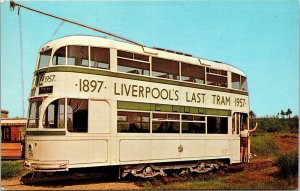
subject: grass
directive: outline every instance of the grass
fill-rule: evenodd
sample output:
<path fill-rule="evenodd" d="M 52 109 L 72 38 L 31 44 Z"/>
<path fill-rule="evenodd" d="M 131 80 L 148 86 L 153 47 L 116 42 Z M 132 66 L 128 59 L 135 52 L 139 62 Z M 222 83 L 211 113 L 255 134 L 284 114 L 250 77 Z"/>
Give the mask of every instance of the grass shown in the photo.
<path fill-rule="evenodd" d="M 258 156 L 267 156 L 274 157 L 278 154 L 278 150 L 279 148 L 275 140 L 275 138 L 273 134 L 271 133 L 267 134 L 259 134 L 255 136 L 251 136 L 251 152 L 257 155 Z"/>
<path fill-rule="evenodd" d="M 22 167 L 22 161 L 2 161 L 1 164 L 1 178 L 3 179 L 7 179 L 22 175 L 23 174 L 25 173 L 24 169 Z"/>

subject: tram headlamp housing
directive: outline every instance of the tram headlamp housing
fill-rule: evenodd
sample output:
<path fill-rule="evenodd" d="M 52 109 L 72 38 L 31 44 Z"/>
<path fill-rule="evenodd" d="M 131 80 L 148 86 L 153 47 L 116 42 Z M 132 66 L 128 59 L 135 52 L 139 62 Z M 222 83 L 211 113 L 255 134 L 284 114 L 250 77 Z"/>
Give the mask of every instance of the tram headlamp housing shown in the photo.
<path fill-rule="evenodd" d="M 32 144 L 28 144 L 28 150 L 29 158 L 33 158 L 33 145 Z"/>

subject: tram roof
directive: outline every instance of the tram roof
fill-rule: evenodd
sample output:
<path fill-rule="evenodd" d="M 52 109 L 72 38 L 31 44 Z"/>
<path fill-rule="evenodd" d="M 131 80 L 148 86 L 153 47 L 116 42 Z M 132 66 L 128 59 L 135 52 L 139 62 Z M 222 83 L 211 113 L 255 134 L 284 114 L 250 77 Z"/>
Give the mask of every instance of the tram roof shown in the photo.
<path fill-rule="evenodd" d="M 132 52 L 142 54 L 146 54 L 150 56 L 156 56 L 162 58 L 183 62 L 191 64 L 206 66 L 216 69 L 231 71 L 241 75 L 246 76 L 244 72 L 232 65 L 217 61 L 213 61 L 192 56 L 192 55 L 160 48 L 153 47 L 141 46 L 112 39 L 103 37 L 94 36 L 76 35 L 71 35 L 73 36 L 68 36 L 60 38 L 50 41 L 42 46 L 41 49 L 48 46 L 55 50 L 63 46 L 72 45 L 92 46 L 108 48 L 114 48 L 120 50 Z"/>

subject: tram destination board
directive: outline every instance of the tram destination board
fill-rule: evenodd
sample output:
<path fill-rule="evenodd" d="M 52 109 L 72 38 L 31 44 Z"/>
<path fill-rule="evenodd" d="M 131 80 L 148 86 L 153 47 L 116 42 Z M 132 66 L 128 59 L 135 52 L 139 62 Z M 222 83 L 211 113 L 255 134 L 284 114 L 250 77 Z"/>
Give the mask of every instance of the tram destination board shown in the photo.
<path fill-rule="evenodd" d="M 46 86 L 44 87 L 40 87 L 39 90 L 39 94 L 49 94 L 53 93 L 53 86 Z"/>

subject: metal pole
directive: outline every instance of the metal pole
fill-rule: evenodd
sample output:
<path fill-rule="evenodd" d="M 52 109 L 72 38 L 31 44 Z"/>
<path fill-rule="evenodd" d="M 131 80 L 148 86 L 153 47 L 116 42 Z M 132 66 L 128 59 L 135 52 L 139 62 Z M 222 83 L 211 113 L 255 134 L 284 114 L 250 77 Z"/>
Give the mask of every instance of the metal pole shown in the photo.
<path fill-rule="evenodd" d="M 29 10 L 35 12 L 51 17 L 57 19 L 74 24 L 92 30 L 105 34 L 121 39 L 134 44 L 144 47 L 145 46 L 141 44 L 126 38 L 120 36 L 106 31 L 94 28 L 77 22 L 62 18 L 54 15 L 39 11 L 23 5 L 16 3 L 12 0 L 10 2 L 10 6 L 14 11 L 15 6 L 21 7 Z"/>

